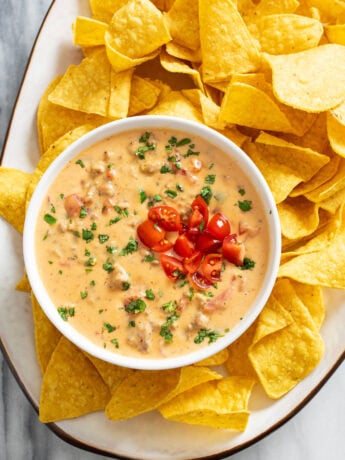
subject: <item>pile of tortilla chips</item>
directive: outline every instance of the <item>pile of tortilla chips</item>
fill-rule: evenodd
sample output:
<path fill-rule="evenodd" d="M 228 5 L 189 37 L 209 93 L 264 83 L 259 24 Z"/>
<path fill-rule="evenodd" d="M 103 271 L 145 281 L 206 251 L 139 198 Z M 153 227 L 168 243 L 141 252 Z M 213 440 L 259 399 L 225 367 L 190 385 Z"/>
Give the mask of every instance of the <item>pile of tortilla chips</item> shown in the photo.
<path fill-rule="evenodd" d="M 33 175 L 4 167 L 0 169 L 0 214 L 21 232 L 25 208 L 39 179 L 51 162 L 72 142 L 95 127 L 112 120 L 140 114 L 164 114 L 195 120 L 216 129 L 239 145 L 255 162 L 268 182 L 276 201 L 281 221 L 283 250 L 278 280 L 264 309 L 252 327 L 226 350 L 196 365 L 167 371 L 137 371 L 108 364 L 80 351 L 52 326 L 32 295 L 37 354 L 43 377 L 39 419 L 49 422 L 78 416 L 102 409 L 111 420 L 122 420 L 156 409 L 166 418 L 174 421 L 243 431 L 248 423 L 251 390 L 258 383 L 270 398 L 280 398 L 309 374 L 321 359 L 324 347 L 320 330 L 325 314 L 322 287 L 345 288 L 345 93 L 345 1 L 335 0 L 212 0 L 90 0 L 92 17 L 77 17 L 73 25 L 74 44 L 80 47 L 83 55 L 79 64 L 71 66 L 48 86 L 38 108 L 38 139 L 42 156 Z M 25 276 L 17 285 L 18 289 L 31 291 Z M 209 368 L 223 364 L 226 376 Z"/>

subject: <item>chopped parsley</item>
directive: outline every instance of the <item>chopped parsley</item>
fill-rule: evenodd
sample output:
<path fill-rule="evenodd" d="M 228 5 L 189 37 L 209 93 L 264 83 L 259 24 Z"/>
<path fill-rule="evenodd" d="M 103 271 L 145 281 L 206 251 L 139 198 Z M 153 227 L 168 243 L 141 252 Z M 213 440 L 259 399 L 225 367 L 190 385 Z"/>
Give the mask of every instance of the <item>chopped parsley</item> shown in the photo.
<path fill-rule="evenodd" d="M 75 314 L 75 308 L 73 307 L 58 307 L 57 310 L 59 314 L 64 321 L 68 321 L 69 316 L 70 317 L 73 317 Z"/>
<path fill-rule="evenodd" d="M 95 231 L 97 229 L 97 225 L 94 221 L 91 226 L 91 230 Z"/>
<path fill-rule="evenodd" d="M 144 203 L 147 198 L 147 195 L 145 191 L 143 190 L 139 190 L 139 199 L 141 204 Z"/>
<path fill-rule="evenodd" d="M 116 253 L 118 248 L 114 246 L 106 246 L 106 251 L 111 254 L 112 254 Z"/>
<path fill-rule="evenodd" d="M 162 309 L 166 312 L 171 313 L 176 313 L 178 306 L 177 302 L 175 299 L 174 301 L 170 301 L 165 303 L 162 305 Z"/>
<path fill-rule="evenodd" d="M 114 332 L 116 329 L 117 328 L 109 323 L 103 323 L 103 326 L 105 330 L 107 330 L 108 333 Z"/>
<path fill-rule="evenodd" d="M 156 260 L 154 256 L 155 255 L 148 254 L 150 255 L 146 255 L 144 258 L 144 261 L 147 262 L 151 262 L 155 260 Z"/>
<path fill-rule="evenodd" d="M 160 168 L 160 173 L 163 174 L 170 173 L 174 173 L 173 169 L 170 166 L 164 165 Z"/>
<path fill-rule="evenodd" d="M 150 300 L 154 300 L 155 299 L 155 295 L 152 290 L 153 289 L 147 289 L 145 293 L 145 297 Z"/>
<path fill-rule="evenodd" d="M 135 154 L 138 158 L 142 160 L 145 159 L 145 154 L 147 151 L 154 150 L 156 149 L 156 145 L 152 142 L 149 141 L 150 137 L 152 133 L 148 132 L 145 132 L 139 139 L 139 143 L 144 144 L 144 145 L 138 147 L 135 153 Z"/>
<path fill-rule="evenodd" d="M 209 329 L 205 329 L 203 328 L 199 330 L 197 335 L 194 339 L 194 343 L 198 344 L 202 343 L 205 339 L 208 339 L 208 344 L 215 342 L 218 338 L 222 337 L 222 335 L 216 331 L 213 331 Z"/>
<path fill-rule="evenodd" d="M 76 165 L 77 163 L 80 167 L 85 168 L 85 165 L 81 159 L 77 160 L 75 163 Z"/>
<path fill-rule="evenodd" d="M 85 206 L 82 206 L 80 210 L 80 212 L 79 217 L 81 218 L 85 218 L 87 215 L 87 210 Z"/>
<path fill-rule="evenodd" d="M 127 291 L 130 287 L 130 283 L 128 282 L 122 282 L 121 288 L 123 291 Z"/>
<path fill-rule="evenodd" d="M 85 261 L 84 265 L 88 267 L 93 266 L 96 264 L 96 257 L 92 256 L 91 256 Z"/>
<path fill-rule="evenodd" d="M 80 294 L 81 299 L 83 299 L 87 298 L 88 294 L 88 291 L 81 291 Z"/>
<path fill-rule="evenodd" d="M 98 239 L 101 245 L 102 244 L 103 244 L 109 240 L 109 235 L 101 234 L 98 235 Z"/>
<path fill-rule="evenodd" d="M 114 269 L 114 268 L 111 262 L 109 261 L 108 261 L 104 263 L 102 267 L 103 267 L 103 268 L 106 272 L 111 273 Z"/>
<path fill-rule="evenodd" d="M 125 304 L 125 309 L 127 313 L 136 314 L 138 314 L 145 311 L 146 307 L 146 303 L 140 298 L 136 298 L 134 299 L 130 299 L 130 301 L 129 302 Z"/>
<path fill-rule="evenodd" d="M 108 225 L 110 226 L 111 225 L 115 224 L 121 220 L 121 217 L 119 216 L 116 217 L 110 220 Z"/>
<path fill-rule="evenodd" d="M 245 193 L 245 189 L 241 188 L 240 189 L 239 187 L 238 192 L 241 196 L 244 196 L 246 192 Z"/>
<path fill-rule="evenodd" d="M 122 256 L 128 255 L 138 250 L 138 242 L 131 237 L 129 241 L 125 247 L 121 250 L 119 254 Z"/>
<path fill-rule="evenodd" d="M 208 186 L 204 186 L 201 190 L 200 195 L 204 200 L 207 204 L 209 204 L 211 199 L 213 195 L 211 188 L 207 185 Z"/>
<path fill-rule="evenodd" d="M 171 343 L 173 340 L 173 334 L 171 330 L 171 327 L 174 322 L 178 320 L 179 316 L 177 313 L 173 313 L 172 315 L 168 317 L 165 323 L 161 326 L 160 333 L 166 343 Z"/>
<path fill-rule="evenodd" d="M 128 326 L 131 327 L 135 327 L 136 325 L 135 321 L 133 320 L 132 320 L 128 322 Z"/>
<path fill-rule="evenodd" d="M 215 183 L 216 175 L 212 174 L 208 175 L 205 179 L 205 183 L 209 184 L 213 184 Z"/>
<path fill-rule="evenodd" d="M 57 220 L 55 217 L 48 213 L 47 212 L 44 216 L 44 221 L 50 225 L 56 224 Z"/>
<path fill-rule="evenodd" d="M 248 200 L 244 200 L 242 201 L 238 201 L 237 203 L 239 207 L 243 212 L 247 212 L 251 210 L 252 208 L 252 201 Z"/>
<path fill-rule="evenodd" d="M 120 206 L 116 205 L 115 204 L 114 209 L 120 216 L 124 217 L 128 217 L 129 213 L 127 208 L 121 208 Z"/>
<path fill-rule="evenodd" d="M 190 147 L 184 155 L 183 153 L 183 157 L 186 158 L 190 156 L 194 156 L 192 155 L 198 156 L 200 153 L 201 152 L 193 151 Z"/>
<path fill-rule="evenodd" d="M 82 230 L 82 239 L 86 241 L 87 243 L 91 242 L 94 238 L 94 235 L 92 231 L 91 230 L 83 229 Z"/>
<path fill-rule="evenodd" d="M 252 270 L 255 266 L 256 263 L 252 259 L 245 257 L 243 261 L 243 265 L 238 267 L 239 268 L 242 270 Z"/>
<path fill-rule="evenodd" d="M 169 189 L 168 189 L 163 192 L 167 195 L 166 196 L 173 199 L 176 198 L 177 194 L 177 192 L 173 190 Z"/>
<path fill-rule="evenodd" d="M 116 347 L 114 348 L 119 348 L 119 344 L 118 339 L 114 338 L 109 341 Z"/>

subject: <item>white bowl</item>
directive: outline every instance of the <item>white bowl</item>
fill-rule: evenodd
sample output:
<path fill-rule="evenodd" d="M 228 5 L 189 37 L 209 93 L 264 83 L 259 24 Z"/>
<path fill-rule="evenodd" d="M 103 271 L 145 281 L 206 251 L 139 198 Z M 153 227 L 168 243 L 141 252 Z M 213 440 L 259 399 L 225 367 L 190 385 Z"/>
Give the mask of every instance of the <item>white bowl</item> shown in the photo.
<path fill-rule="evenodd" d="M 200 123 L 167 116 L 138 116 L 115 121 L 97 128 L 83 136 L 71 145 L 52 163 L 44 174 L 36 188 L 27 211 L 24 229 L 24 259 L 27 273 L 33 292 L 46 315 L 59 331 L 78 347 L 96 357 L 105 361 L 125 367 L 150 370 L 167 369 L 184 366 L 197 362 L 210 356 L 225 348 L 238 338 L 255 320 L 263 308 L 272 290 L 278 272 L 281 248 L 281 237 L 279 219 L 274 199 L 266 182 L 257 167 L 241 149 L 224 136 Z M 124 356 L 100 347 L 77 331 L 71 324 L 62 320 L 41 279 L 36 258 L 35 245 L 35 234 L 38 215 L 44 198 L 52 182 L 57 175 L 72 158 L 85 149 L 103 139 L 127 131 L 137 129 L 149 130 L 156 128 L 167 128 L 181 131 L 203 138 L 224 152 L 238 164 L 254 187 L 263 204 L 264 208 L 271 210 L 267 217 L 269 230 L 269 251 L 267 268 L 262 285 L 254 301 L 245 317 L 230 331 L 215 342 L 194 352 L 176 357 L 154 359 Z"/>

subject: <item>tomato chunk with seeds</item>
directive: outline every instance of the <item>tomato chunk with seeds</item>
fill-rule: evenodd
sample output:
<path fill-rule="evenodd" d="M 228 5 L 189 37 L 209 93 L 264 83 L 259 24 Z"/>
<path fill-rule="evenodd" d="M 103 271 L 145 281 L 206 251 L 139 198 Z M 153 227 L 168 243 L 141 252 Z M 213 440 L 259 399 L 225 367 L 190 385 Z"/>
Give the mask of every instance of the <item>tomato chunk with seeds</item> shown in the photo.
<path fill-rule="evenodd" d="M 221 277 L 222 265 L 223 259 L 221 254 L 207 254 L 204 259 L 201 266 L 201 270 L 206 279 L 214 283 L 220 281 Z"/>
<path fill-rule="evenodd" d="M 190 257 L 195 251 L 195 246 L 193 242 L 184 234 L 180 234 L 177 238 L 174 244 L 174 250 L 179 256 L 184 257 Z"/>
<path fill-rule="evenodd" d="M 161 254 L 160 257 L 160 262 L 162 266 L 165 273 L 170 280 L 175 281 L 179 280 L 184 278 L 186 274 L 182 261 L 172 256 L 170 256 L 166 254 Z"/>
<path fill-rule="evenodd" d="M 245 248 L 242 243 L 238 242 L 236 234 L 231 234 L 226 237 L 223 241 L 222 248 L 222 253 L 225 259 L 230 262 L 238 266 L 243 265 L 244 258 L 245 254 Z"/>
<path fill-rule="evenodd" d="M 184 268 L 186 272 L 191 273 L 197 272 L 199 268 L 203 257 L 203 255 L 200 251 L 196 251 L 192 256 L 184 258 L 183 263 Z"/>
<path fill-rule="evenodd" d="M 214 238 L 211 234 L 206 231 L 204 231 L 197 237 L 196 242 L 196 248 L 199 250 L 204 253 L 208 253 L 217 251 L 222 245 L 222 241 Z"/>
<path fill-rule="evenodd" d="M 223 241 L 225 237 L 229 235 L 231 230 L 230 222 L 226 216 L 219 212 L 216 212 L 212 217 L 208 223 L 206 229 L 214 238 Z"/>
<path fill-rule="evenodd" d="M 145 220 L 138 226 L 137 231 L 138 236 L 143 244 L 151 248 L 159 243 L 165 236 L 165 231 L 151 220 Z"/>
<path fill-rule="evenodd" d="M 180 216 L 177 210 L 172 207 L 168 206 L 156 206 L 149 209 L 148 218 L 154 222 L 159 224 L 164 230 L 169 231 L 177 231 L 181 228 Z"/>

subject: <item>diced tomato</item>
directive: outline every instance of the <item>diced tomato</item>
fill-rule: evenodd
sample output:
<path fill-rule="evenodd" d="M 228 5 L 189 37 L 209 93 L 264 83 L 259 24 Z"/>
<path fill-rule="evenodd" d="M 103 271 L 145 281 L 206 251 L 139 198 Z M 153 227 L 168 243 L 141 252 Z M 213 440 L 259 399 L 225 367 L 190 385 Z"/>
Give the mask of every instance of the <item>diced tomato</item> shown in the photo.
<path fill-rule="evenodd" d="M 161 254 L 160 257 L 160 262 L 162 266 L 165 273 L 170 280 L 175 281 L 184 277 L 186 273 L 183 265 L 181 261 L 178 259 L 174 257 L 170 256 L 166 254 Z"/>
<path fill-rule="evenodd" d="M 158 252 L 165 252 L 173 248 L 173 243 L 165 238 L 164 238 L 161 240 L 156 244 L 151 247 L 152 250 Z"/>
<path fill-rule="evenodd" d="M 158 244 L 165 236 L 165 230 L 164 230 L 151 220 L 145 220 L 139 225 L 137 229 L 137 233 L 142 243 L 150 248 Z"/>
<path fill-rule="evenodd" d="M 194 208 L 196 209 L 193 209 L 188 221 L 188 228 L 195 233 L 199 233 L 200 232 L 199 228 L 202 222 L 204 222 L 204 219 L 203 215 L 198 208 Z"/>
<path fill-rule="evenodd" d="M 184 258 L 183 263 L 184 268 L 186 272 L 191 273 L 191 274 L 195 272 L 199 269 L 203 256 L 203 255 L 200 251 L 196 251 L 192 256 Z"/>
<path fill-rule="evenodd" d="M 157 223 L 164 229 L 167 231 L 179 231 L 181 224 L 180 220 L 180 216 L 177 210 L 172 207 L 168 206 L 156 206 L 149 209 L 148 218 Z"/>
<path fill-rule="evenodd" d="M 209 281 L 214 283 L 220 281 L 221 277 L 222 263 L 223 259 L 221 254 L 207 254 L 204 259 L 201 266 L 201 270 L 205 278 Z"/>
<path fill-rule="evenodd" d="M 195 246 L 193 242 L 184 234 L 180 234 L 177 238 L 174 244 L 174 249 L 177 254 L 182 257 L 190 257 L 195 251 Z"/>
<path fill-rule="evenodd" d="M 196 248 L 202 252 L 205 253 L 216 252 L 222 245 L 222 241 L 219 240 L 214 238 L 211 234 L 206 231 L 204 231 L 197 237 L 196 242 Z"/>
<path fill-rule="evenodd" d="M 203 216 L 203 220 L 205 224 L 206 225 L 208 221 L 209 212 L 208 210 L 208 206 L 204 199 L 199 195 L 193 201 L 191 205 L 191 207 L 193 210 L 198 209 L 199 211 Z"/>
<path fill-rule="evenodd" d="M 222 248 L 222 253 L 225 259 L 230 262 L 238 266 L 243 264 L 245 252 L 245 248 L 243 244 L 238 242 L 236 234 L 231 234 L 226 237 L 223 241 Z"/>
<path fill-rule="evenodd" d="M 206 229 L 215 239 L 223 241 L 226 236 L 230 234 L 231 228 L 230 223 L 226 216 L 219 212 L 216 212 L 212 217 L 208 223 Z"/>
<path fill-rule="evenodd" d="M 206 279 L 201 273 L 197 272 L 195 272 L 189 278 L 192 284 L 197 288 L 201 290 L 206 290 L 213 286 L 213 283 Z"/>

